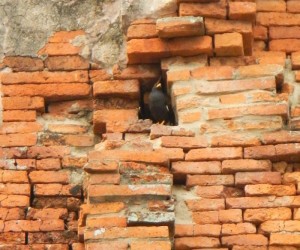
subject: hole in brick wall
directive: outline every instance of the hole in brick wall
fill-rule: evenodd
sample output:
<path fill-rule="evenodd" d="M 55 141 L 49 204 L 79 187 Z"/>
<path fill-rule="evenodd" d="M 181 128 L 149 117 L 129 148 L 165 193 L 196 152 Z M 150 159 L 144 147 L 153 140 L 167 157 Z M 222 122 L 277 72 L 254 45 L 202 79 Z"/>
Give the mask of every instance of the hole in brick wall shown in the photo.
<path fill-rule="evenodd" d="M 159 80 L 151 84 L 151 88 L 142 85 L 140 92 L 141 93 L 140 100 L 139 115 L 139 119 L 151 119 L 155 123 L 160 123 L 165 120 L 164 124 L 174 126 L 176 125 L 175 117 L 174 112 L 172 108 L 170 95 L 168 97 L 166 83 L 164 79 L 160 78 Z M 165 119 L 162 118 L 165 117 Z"/>

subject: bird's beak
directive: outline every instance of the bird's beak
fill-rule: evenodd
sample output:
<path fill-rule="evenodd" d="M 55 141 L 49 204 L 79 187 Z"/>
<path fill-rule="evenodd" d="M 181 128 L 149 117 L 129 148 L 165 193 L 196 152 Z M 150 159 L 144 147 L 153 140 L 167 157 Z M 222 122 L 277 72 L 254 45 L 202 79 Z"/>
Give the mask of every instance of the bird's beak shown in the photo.
<path fill-rule="evenodd" d="M 156 88 L 161 88 L 162 87 L 161 84 L 162 83 L 158 83 L 156 86 Z"/>

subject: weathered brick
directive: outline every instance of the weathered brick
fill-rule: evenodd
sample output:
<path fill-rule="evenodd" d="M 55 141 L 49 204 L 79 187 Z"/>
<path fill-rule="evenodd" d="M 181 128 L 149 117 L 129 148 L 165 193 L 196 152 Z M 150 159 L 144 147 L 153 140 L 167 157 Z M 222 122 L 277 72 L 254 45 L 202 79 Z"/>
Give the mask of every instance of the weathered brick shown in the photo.
<path fill-rule="evenodd" d="M 68 214 L 68 212 L 67 208 L 50 208 L 38 209 L 30 207 L 29 207 L 26 215 L 26 219 L 33 220 L 46 220 L 57 219 L 55 220 L 61 219 L 63 220 L 67 218 Z"/>
<path fill-rule="evenodd" d="M 243 159 L 239 160 L 226 160 L 222 162 L 222 172 L 225 173 L 245 172 L 267 171 L 271 171 L 272 165 L 271 161 L 267 160 L 258 160 L 246 159 Z"/>
<path fill-rule="evenodd" d="M 294 185 L 278 185 L 262 184 L 259 184 L 255 185 L 246 185 L 245 188 L 245 192 L 247 196 L 256 196 L 269 195 L 284 196 L 295 195 L 296 193 L 296 189 Z"/>
<path fill-rule="evenodd" d="M 47 43 L 43 48 L 38 51 L 38 55 L 45 56 L 45 55 L 52 56 L 70 56 L 77 55 L 80 53 L 81 49 L 81 47 L 75 46 L 69 43 L 64 42 L 64 43 L 57 42 L 55 43 Z"/>
<path fill-rule="evenodd" d="M 230 236 L 226 236 L 222 237 L 222 244 L 228 246 L 239 245 L 243 245 L 260 246 L 264 246 L 268 245 L 268 238 L 260 234 L 243 234 L 245 235 Z"/>
<path fill-rule="evenodd" d="M 28 235 L 28 244 L 38 244 L 51 243 L 56 242 L 54 243 L 60 244 L 58 243 L 67 244 L 72 243 L 77 241 L 77 234 L 76 232 L 68 231 L 55 231 L 51 232 L 29 232 Z"/>
<path fill-rule="evenodd" d="M 8 85 L 2 86 L 2 91 L 5 96 L 40 96 L 44 97 L 48 100 L 61 100 L 76 99 L 85 97 L 89 96 L 91 88 L 90 84 L 82 83 L 64 83 L 58 84 L 54 83 L 52 84 L 36 84 L 14 85 Z"/>
<path fill-rule="evenodd" d="M 210 17 L 226 19 L 226 10 L 227 2 L 223 0 L 218 1 L 220 2 L 214 3 L 181 3 L 179 6 L 179 15 L 182 16 L 195 16 Z"/>
<path fill-rule="evenodd" d="M 207 147 L 208 145 L 207 138 L 203 136 L 195 137 L 189 137 L 169 136 L 163 136 L 161 139 L 161 144 L 163 147 L 172 148 L 178 148 L 189 149 Z"/>
<path fill-rule="evenodd" d="M 278 40 L 274 40 L 270 41 L 269 45 L 269 49 L 272 51 L 281 51 L 289 53 L 295 52 L 300 50 L 300 39 L 276 39 Z M 300 18 L 299 19 L 299 25 L 300 23 Z M 300 17 L 300 15 L 298 16 Z"/>
<path fill-rule="evenodd" d="M 283 0 L 257 0 L 256 3 L 257 8 L 257 12 L 286 12 L 286 2 Z"/>
<path fill-rule="evenodd" d="M 15 207 L 16 208 L 0 208 L 0 219 L 4 221 L 9 220 L 20 220 L 25 219 L 25 211 L 24 209 Z"/>
<path fill-rule="evenodd" d="M 48 124 L 48 131 L 49 131 L 53 133 L 70 134 L 80 134 L 84 133 L 88 131 L 88 127 L 83 125 L 69 124 Z"/>
<path fill-rule="evenodd" d="M 283 178 L 283 183 L 288 184 L 296 184 L 300 182 L 300 172 L 294 172 L 290 173 L 284 173 Z"/>
<path fill-rule="evenodd" d="M 49 56 L 45 61 L 45 67 L 49 69 L 47 70 L 54 71 L 63 71 L 76 70 L 80 70 L 89 69 L 89 62 L 85 59 L 80 56 Z"/>
<path fill-rule="evenodd" d="M 230 186 L 234 184 L 234 176 L 232 175 L 188 175 L 186 185 L 189 187 L 199 185 L 207 186 L 220 185 L 228 185 Z"/>
<path fill-rule="evenodd" d="M 269 33 L 270 39 L 299 39 L 300 37 L 299 30 L 300 32 L 300 27 L 298 26 L 289 26 L 291 27 L 285 26 L 272 26 L 270 27 L 269 28 Z"/>
<path fill-rule="evenodd" d="M 243 66 L 247 65 L 256 64 L 256 60 L 255 57 L 251 56 L 245 56 L 241 57 L 218 57 L 210 58 L 210 66 L 229 66 L 236 67 Z"/>
<path fill-rule="evenodd" d="M 21 133 L 19 134 L 28 133 L 39 132 L 42 130 L 43 126 L 40 124 L 36 122 L 4 122 L 0 127 L 0 134 L 16 134 Z"/>
<path fill-rule="evenodd" d="M 113 250 L 127 250 L 128 248 L 128 242 L 126 241 L 122 242 L 124 241 L 117 240 L 119 241 L 107 242 L 89 242 L 85 243 L 86 250 L 93 250 L 95 249 L 100 250 L 104 250 L 108 249 Z"/>
<path fill-rule="evenodd" d="M 39 58 L 26 57 L 16 56 L 5 56 L 3 60 L 4 65 L 10 68 L 12 68 L 12 70 L 17 72 L 20 71 L 38 71 L 43 70 L 44 66 L 44 65 L 43 61 Z"/>
<path fill-rule="evenodd" d="M 295 70 L 299 70 L 300 68 L 300 52 L 295 52 L 291 54 L 292 69 Z"/>
<path fill-rule="evenodd" d="M 10 244 L 25 244 L 26 237 L 25 233 L 21 232 L 5 232 L 0 234 L 0 238 L 1 244 L 9 243 Z"/>
<path fill-rule="evenodd" d="M 210 80 L 208 81 L 215 80 L 220 80 L 233 79 L 234 77 L 234 73 L 235 71 L 233 67 L 227 66 L 210 66 L 204 67 L 202 66 L 191 70 L 191 77 L 195 79 Z M 185 80 L 183 79 L 178 79 L 181 80 Z"/>
<path fill-rule="evenodd" d="M 63 157 L 62 162 L 62 167 L 68 167 L 83 168 L 83 167 L 87 162 L 87 157 L 79 157 L 65 156 L 67 157 Z"/>
<path fill-rule="evenodd" d="M 277 233 L 282 231 L 287 232 L 292 232 L 299 231 L 300 226 L 300 222 L 299 221 L 289 220 L 278 220 L 276 221 L 266 221 L 261 224 L 259 228 L 259 231 L 262 233 Z"/>
<path fill-rule="evenodd" d="M 68 184 L 70 180 L 70 173 L 66 171 L 33 171 L 29 173 L 29 176 L 31 183 L 57 183 Z"/>
<path fill-rule="evenodd" d="M 202 199 L 192 200 L 186 200 L 185 202 L 189 210 L 194 211 L 201 211 L 218 210 L 225 209 L 225 204 L 224 199 L 208 199 L 200 198 Z"/>
<path fill-rule="evenodd" d="M 266 27 L 259 25 L 255 25 L 253 28 L 253 32 L 254 40 L 261 40 L 265 41 L 268 40 L 268 29 Z"/>
<path fill-rule="evenodd" d="M 294 13 L 300 13 L 300 9 L 299 2 L 295 0 L 289 0 L 287 3 L 287 12 Z"/>
<path fill-rule="evenodd" d="M 221 163 L 217 161 L 201 162 L 190 162 L 184 161 L 186 162 L 174 162 L 172 163 L 172 167 L 171 169 L 174 174 L 216 174 L 221 173 Z"/>
<path fill-rule="evenodd" d="M 277 64 L 282 66 L 283 67 L 285 66 L 286 60 L 286 53 L 281 51 L 255 51 L 254 54 L 255 58 L 256 57 L 259 64 Z"/>
<path fill-rule="evenodd" d="M 238 209 L 229 209 L 227 210 L 212 211 L 198 212 L 194 212 L 193 215 L 193 220 L 198 224 L 211 224 L 234 223 L 238 223 L 242 222 L 242 210 Z"/>
<path fill-rule="evenodd" d="M 33 192 L 36 197 L 41 196 L 68 196 L 81 197 L 81 187 L 80 185 L 68 184 L 70 185 L 54 184 L 37 184 L 32 188 L 34 188 Z"/>
<path fill-rule="evenodd" d="M 256 232 L 256 226 L 250 223 L 240 223 L 236 224 L 223 224 L 222 227 L 222 232 L 221 230 L 222 235 L 236 235 L 251 234 L 255 234 Z"/>
<path fill-rule="evenodd" d="M 287 220 L 292 219 L 292 212 L 290 208 L 282 207 L 278 207 L 280 208 L 266 208 L 250 209 L 246 209 L 244 213 L 244 221 L 247 221 L 255 223 L 259 223 L 270 220 Z"/>
<path fill-rule="evenodd" d="M 127 218 L 122 216 L 111 216 L 109 217 L 88 217 L 86 221 L 86 224 L 87 228 L 104 228 L 121 227 L 126 227 L 127 225 Z"/>
<path fill-rule="evenodd" d="M 235 174 L 235 183 L 236 185 L 255 184 L 262 184 L 266 183 L 271 184 L 281 184 L 281 173 L 277 172 L 239 172 Z"/>
<path fill-rule="evenodd" d="M 2 99 L 3 109 L 6 110 L 36 110 L 42 112 L 44 112 L 44 99 L 41 97 L 3 97 Z"/>
<path fill-rule="evenodd" d="M 29 206 L 30 198 L 30 197 L 22 195 L 0 195 L 0 206 L 6 208 L 4 207 L 11 208 L 20 207 L 24 207 L 24 208 Z"/>
<path fill-rule="evenodd" d="M 26 171 L 22 171 L 6 170 L 0 170 L 1 178 L 0 176 L 0 181 L 3 183 L 28 183 L 28 178 L 27 173 Z"/>
<path fill-rule="evenodd" d="M 16 134 L 0 135 L 0 146 L 3 147 L 14 147 L 31 146 L 35 145 L 37 141 L 37 135 L 34 133 L 27 133 L 25 134 Z"/>
<path fill-rule="evenodd" d="M 95 142 L 95 138 L 94 135 L 65 135 L 64 137 L 66 145 L 68 145 L 76 147 L 85 147 L 94 146 Z"/>
<path fill-rule="evenodd" d="M 193 149 L 189 151 L 186 155 L 186 160 L 194 161 L 213 160 L 214 160 L 237 159 L 242 158 L 242 148 L 238 147 L 234 148 L 235 147 L 225 147 L 221 148 L 213 148 L 197 149 Z"/>
<path fill-rule="evenodd" d="M 248 147 L 244 149 L 244 158 L 257 159 L 270 159 L 270 157 L 274 157 L 276 155 L 275 148 L 273 145 L 268 145 L 266 146 L 262 146 Z"/>
<path fill-rule="evenodd" d="M 212 136 L 211 139 L 211 146 L 221 147 L 224 146 L 230 147 L 235 146 L 241 146 L 245 147 L 246 146 L 251 146 L 260 145 L 261 143 L 257 136 L 248 135 L 238 134 L 233 134 L 229 133 L 227 134 Z"/>
<path fill-rule="evenodd" d="M 216 56 L 243 56 L 244 54 L 243 41 L 242 35 L 239 33 L 226 33 L 222 34 L 216 34 L 215 37 L 214 41 L 215 45 L 215 50 Z"/>
<path fill-rule="evenodd" d="M 47 147 L 41 146 L 33 146 L 28 149 L 28 158 L 35 158 L 39 159 L 50 158 L 62 158 L 62 157 L 70 154 L 70 148 L 65 146 L 51 146 Z"/>
<path fill-rule="evenodd" d="M 300 236 L 299 234 L 291 233 L 271 233 L 270 238 L 270 245 L 278 245 L 295 246 L 299 246 L 300 244 Z"/>
<path fill-rule="evenodd" d="M 1 183 L 0 186 L 0 194 L 7 195 L 23 195 L 30 196 L 31 192 L 30 191 L 30 185 L 28 184 L 19 184 L 21 183 L 15 184 L 9 183 L 5 184 Z"/>
<path fill-rule="evenodd" d="M 36 116 L 37 118 L 36 111 L 30 110 L 9 110 L 7 111 L 3 111 L 3 117 L 2 117 L 4 122 L 15 122 L 19 121 L 30 122 L 36 121 Z"/>
<path fill-rule="evenodd" d="M 194 249 L 199 247 L 204 248 L 210 248 L 219 247 L 220 245 L 220 243 L 219 238 L 207 237 L 183 237 L 179 238 L 176 238 L 175 241 L 175 248 L 178 249 Z"/>
<path fill-rule="evenodd" d="M 171 250 L 171 243 L 168 241 L 136 241 L 138 242 L 133 242 L 130 244 L 131 248 L 131 250 Z"/>
<path fill-rule="evenodd" d="M 52 159 L 51 158 L 47 159 L 37 160 L 36 165 L 37 170 L 57 170 L 61 169 L 61 166 L 60 159 L 56 159 L 54 158 Z"/>
<path fill-rule="evenodd" d="M 261 13 L 263 12 L 259 13 L 257 13 L 256 20 L 257 23 L 266 26 L 288 26 L 299 25 L 300 23 L 300 15 L 296 14 L 287 13 L 273 12 Z"/>
<path fill-rule="evenodd" d="M 154 23 L 148 23 L 146 24 L 141 24 L 131 25 L 128 27 L 127 34 L 127 38 L 128 40 L 133 39 L 138 39 L 153 38 L 158 37 L 158 33 L 156 29 L 156 24 Z"/>
<path fill-rule="evenodd" d="M 76 114 L 80 112 L 81 111 L 92 111 L 93 109 L 93 101 L 91 100 L 75 100 L 73 101 L 56 102 L 48 104 L 48 111 L 49 113 L 58 114 Z"/>
<path fill-rule="evenodd" d="M 221 225 L 213 224 L 206 224 L 202 225 L 194 224 L 175 224 L 175 237 L 190 236 L 208 236 L 216 237 L 220 236 L 221 230 Z"/>
<path fill-rule="evenodd" d="M 34 159 L 16 159 L 16 164 L 15 168 L 12 169 L 23 170 L 35 170 L 36 168 L 36 160 Z"/>
<path fill-rule="evenodd" d="M 115 80 L 111 81 L 98 81 L 94 83 L 93 88 L 93 93 L 95 97 L 100 97 L 107 96 L 111 97 L 112 96 L 123 97 L 135 99 L 139 99 L 138 98 L 140 94 L 139 85 L 139 81 L 137 80 Z"/>
<path fill-rule="evenodd" d="M 53 220 L 34 221 L 28 220 L 16 220 L 18 221 L 13 220 L 5 222 L 5 231 L 20 232 L 29 232 L 50 231 L 57 231 L 64 230 L 64 221 L 62 220 L 55 220 L 51 219 Z"/>
<path fill-rule="evenodd" d="M 84 234 L 84 238 L 87 240 L 92 239 L 110 239 L 131 238 L 167 238 L 169 232 L 168 227 L 164 226 L 155 227 L 153 226 L 151 227 L 134 227 L 120 228 L 116 227 L 102 230 L 103 229 L 91 230 L 86 230 Z"/>
<path fill-rule="evenodd" d="M 256 3 L 246 2 L 229 2 L 229 19 L 238 20 L 248 20 L 252 21 L 255 20 L 256 12 Z"/>

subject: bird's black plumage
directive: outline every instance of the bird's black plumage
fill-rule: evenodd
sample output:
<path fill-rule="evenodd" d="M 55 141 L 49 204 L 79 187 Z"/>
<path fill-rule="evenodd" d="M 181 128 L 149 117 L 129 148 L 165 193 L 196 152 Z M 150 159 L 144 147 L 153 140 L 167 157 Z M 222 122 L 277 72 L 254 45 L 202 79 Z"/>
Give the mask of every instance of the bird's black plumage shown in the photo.
<path fill-rule="evenodd" d="M 169 115 L 168 102 L 167 96 L 163 93 L 160 83 L 156 83 L 158 84 L 155 84 L 150 93 L 149 98 L 149 108 L 154 121 L 157 122 L 162 123 L 162 122 L 166 123 L 169 119 Z"/>

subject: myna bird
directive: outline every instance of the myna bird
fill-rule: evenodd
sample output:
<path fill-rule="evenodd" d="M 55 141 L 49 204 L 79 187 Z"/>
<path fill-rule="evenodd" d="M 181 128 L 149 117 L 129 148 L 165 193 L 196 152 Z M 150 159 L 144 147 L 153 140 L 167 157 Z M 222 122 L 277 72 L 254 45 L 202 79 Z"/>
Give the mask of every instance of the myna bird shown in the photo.
<path fill-rule="evenodd" d="M 168 99 L 167 97 L 162 90 L 162 86 L 159 79 L 159 81 L 153 86 L 151 93 L 150 91 L 149 100 L 149 108 L 154 121 L 160 123 L 164 124 L 168 122 L 169 120 L 169 116 Z"/>

